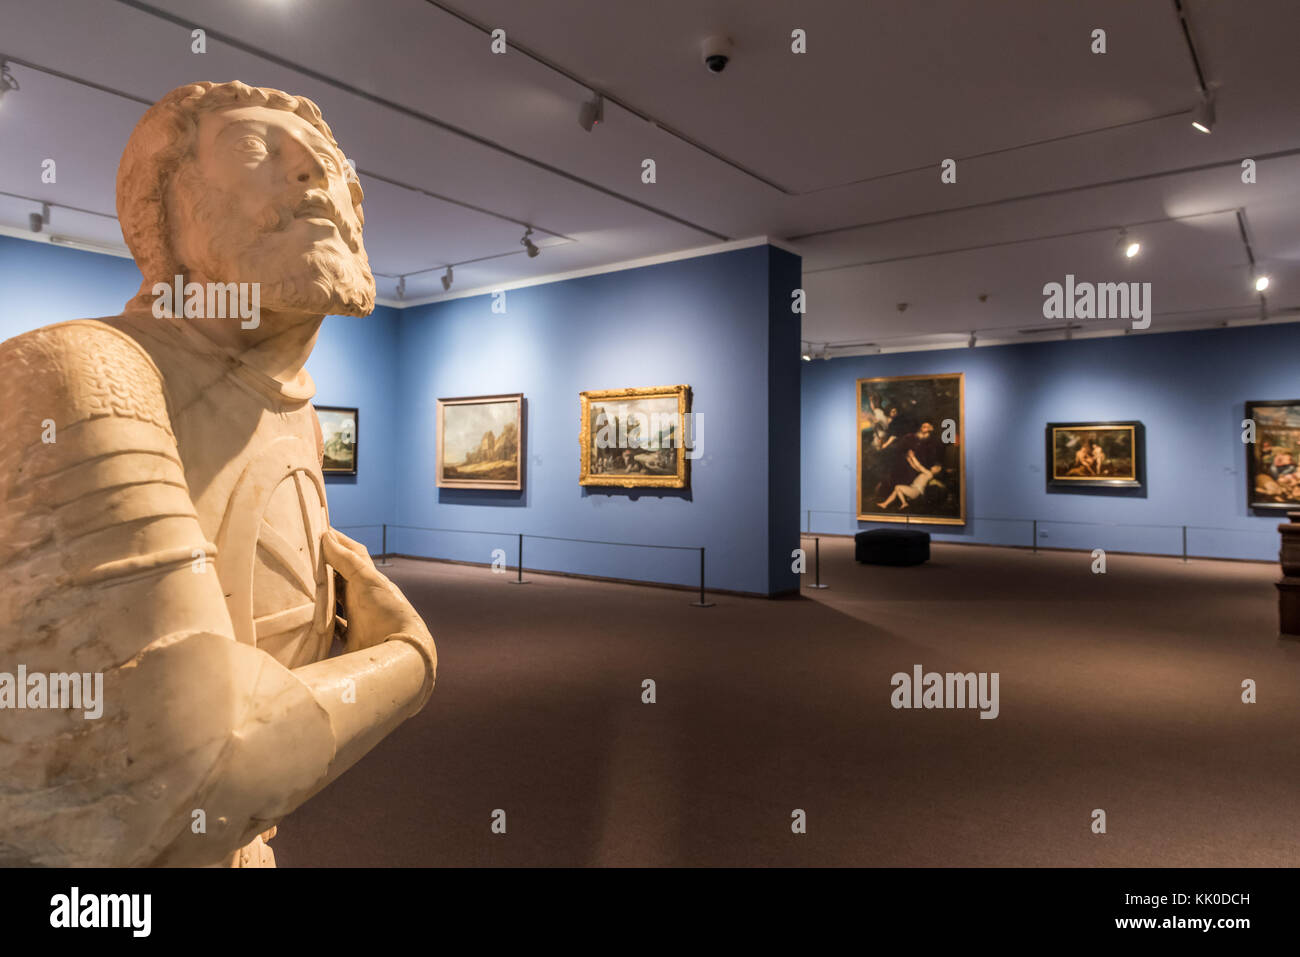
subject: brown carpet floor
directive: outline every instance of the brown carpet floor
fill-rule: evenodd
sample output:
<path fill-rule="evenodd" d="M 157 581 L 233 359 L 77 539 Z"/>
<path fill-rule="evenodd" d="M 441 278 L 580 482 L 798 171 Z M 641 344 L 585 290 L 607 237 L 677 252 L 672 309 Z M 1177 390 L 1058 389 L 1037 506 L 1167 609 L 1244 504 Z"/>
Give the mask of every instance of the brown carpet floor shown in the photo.
<path fill-rule="evenodd" d="M 1109 555 L 1107 575 L 1093 575 L 1090 555 L 936 544 L 930 564 L 912 568 L 858 566 L 849 540 L 822 539 L 822 577 L 832 588 L 782 602 L 717 595 L 714 609 L 695 609 L 687 592 L 532 574 L 517 588 L 483 568 L 397 560 L 388 571 L 422 613 L 438 641 L 441 675 L 431 703 L 343 777 L 284 821 L 273 844 L 280 866 L 973 865 L 1293 866 L 1300 862 L 1300 642 L 1277 638 L 1276 566 Z M 1000 672 L 1001 717 L 981 721 L 974 710 L 894 710 L 890 677 L 919 663 L 927 670 Z M 808 834 L 791 834 L 791 811 L 806 810 Z M 1244 678 L 1258 682 L 1258 704 L 1240 702 Z M 492 811 L 506 810 L 507 834 L 490 833 Z M 657 681 L 657 704 L 640 701 L 645 677 Z M 1107 812 L 1107 834 L 1089 829 L 1095 807 Z"/>

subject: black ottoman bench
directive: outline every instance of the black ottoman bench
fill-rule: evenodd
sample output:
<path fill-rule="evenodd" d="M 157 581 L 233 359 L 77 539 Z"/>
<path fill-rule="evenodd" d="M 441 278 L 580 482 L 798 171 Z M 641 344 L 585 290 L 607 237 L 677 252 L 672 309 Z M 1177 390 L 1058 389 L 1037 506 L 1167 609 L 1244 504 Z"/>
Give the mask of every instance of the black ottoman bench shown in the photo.
<path fill-rule="evenodd" d="M 930 535 L 926 532 L 911 530 L 876 529 L 858 532 L 855 536 L 855 560 L 862 563 L 898 566 L 910 566 L 926 562 L 930 556 Z"/>

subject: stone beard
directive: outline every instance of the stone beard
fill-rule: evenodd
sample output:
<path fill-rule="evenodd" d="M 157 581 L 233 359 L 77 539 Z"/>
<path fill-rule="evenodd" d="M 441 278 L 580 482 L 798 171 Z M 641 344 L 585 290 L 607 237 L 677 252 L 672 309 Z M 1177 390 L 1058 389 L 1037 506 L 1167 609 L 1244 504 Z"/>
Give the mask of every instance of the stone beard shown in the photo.
<path fill-rule="evenodd" d="M 291 308 L 324 314 L 367 315 L 374 307 L 374 278 L 351 211 L 342 211 L 325 197 L 333 212 L 340 239 L 314 243 L 299 256 L 292 271 L 271 280 L 263 279 L 269 250 L 281 247 L 284 232 L 295 223 L 294 199 L 270 204 L 256 220 L 245 219 L 236 212 L 238 206 L 224 189 L 206 184 L 196 169 L 186 166 L 175 175 L 170 191 L 172 204 L 189 209 L 203 239 L 197 261 L 185 265 L 190 270 L 224 282 L 260 282 L 260 301 L 265 309 Z M 161 281 L 170 282 L 172 277 L 159 277 Z"/>

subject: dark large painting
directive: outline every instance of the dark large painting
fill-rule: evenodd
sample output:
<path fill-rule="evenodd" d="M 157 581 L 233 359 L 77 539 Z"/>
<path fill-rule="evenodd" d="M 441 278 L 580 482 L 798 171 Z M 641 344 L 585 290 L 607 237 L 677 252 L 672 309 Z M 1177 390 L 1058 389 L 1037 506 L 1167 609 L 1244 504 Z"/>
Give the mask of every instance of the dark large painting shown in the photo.
<path fill-rule="evenodd" d="M 857 384 L 858 491 L 858 520 L 944 524 L 965 524 L 964 415 L 964 374 L 952 374 L 861 379 Z"/>
<path fill-rule="evenodd" d="M 1246 404 L 1245 417 L 1255 424 L 1255 442 L 1246 442 L 1248 506 L 1254 509 L 1279 510 L 1300 509 L 1300 400 L 1250 402 Z"/>

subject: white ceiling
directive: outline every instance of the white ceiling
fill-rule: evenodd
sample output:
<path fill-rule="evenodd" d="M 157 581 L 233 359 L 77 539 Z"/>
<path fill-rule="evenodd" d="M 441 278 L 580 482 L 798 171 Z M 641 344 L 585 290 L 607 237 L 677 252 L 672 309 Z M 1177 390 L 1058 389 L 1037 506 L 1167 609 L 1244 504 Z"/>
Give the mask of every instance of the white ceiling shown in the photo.
<path fill-rule="evenodd" d="M 807 340 L 857 352 L 865 342 L 892 349 L 960 342 L 974 329 L 983 341 L 1023 340 L 1022 330 L 1044 326 L 1042 286 L 1072 273 L 1080 279 L 1152 281 L 1156 331 L 1258 316 L 1235 209 L 1244 208 L 1256 259 L 1275 281 L 1267 301 L 1274 317 L 1300 309 L 1300 57 L 1300 5 L 1293 0 L 1184 0 L 1206 78 L 1218 91 L 1218 122 L 1212 137 L 1192 133 L 1189 120 L 1199 87 L 1172 0 L 929 0 L 919 3 L 849 0 L 659 0 L 645 4 L 599 0 L 366 0 L 5 0 L 0 48 L 23 87 L 0 104 L 0 190 L 30 199 L 0 196 L 0 227 L 24 229 L 38 199 L 57 204 L 46 232 L 120 245 L 116 220 L 67 208 L 114 213 L 113 178 L 123 145 L 146 103 L 188 80 L 233 78 L 307 95 L 317 101 L 366 185 L 366 242 L 377 273 L 407 278 L 406 301 L 440 294 L 440 268 L 456 262 L 456 289 L 487 287 L 757 235 L 780 239 L 804 256 Z M 719 76 L 701 66 L 700 39 L 715 32 L 735 40 L 733 63 Z M 590 134 L 577 125 L 578 108 L 594 88 L 609 96 L 603 124 Z M 1145 250 L 1133 263 L 1115 254 L 1117 228 L 1126 224 Z M 1257 185 L 1240 183 L 1240 159 L 1292 153 L 1260 161 Z M 530 260 L 518 244 L 525 223 L 533 226 L 544 252 Z M 505 28 L 511 52 L 493 56 L 485 29 Z M 207 54 L 189 51 L 194 26 L 209 31 Z M 940 183 L 939 163 L 958 159 L 958 183 Z M 58 162 L 58 183 L 40 183 L 41 160 Z M 1089 52 L 1091 31 L 1107 30 L 1108 53 Z M 790 31 L 807 31 L 808 53 L 790 53 Z M 655 158 L 658 183 L 640 183 L 641 161 Z M 380 278 L 380 296 L 395 297 L 395 278 Z"/>

